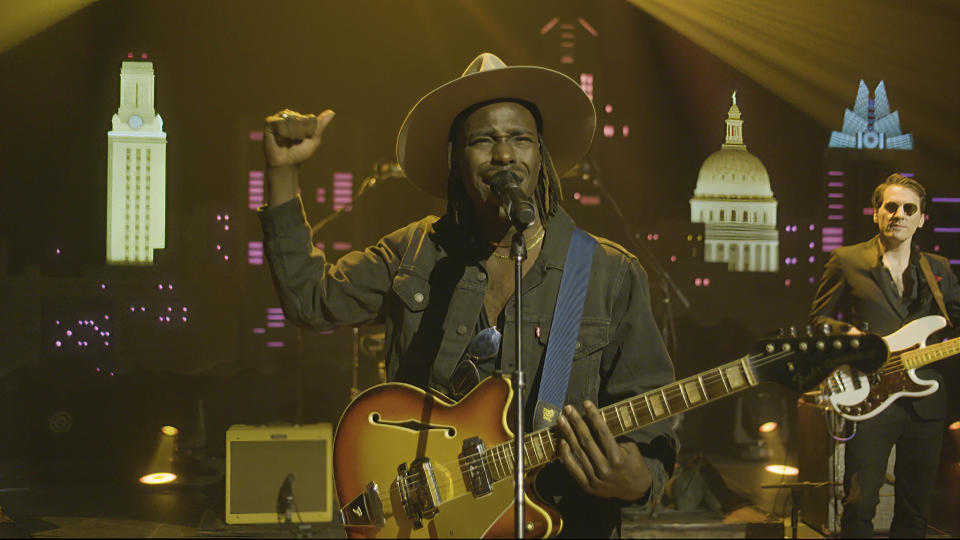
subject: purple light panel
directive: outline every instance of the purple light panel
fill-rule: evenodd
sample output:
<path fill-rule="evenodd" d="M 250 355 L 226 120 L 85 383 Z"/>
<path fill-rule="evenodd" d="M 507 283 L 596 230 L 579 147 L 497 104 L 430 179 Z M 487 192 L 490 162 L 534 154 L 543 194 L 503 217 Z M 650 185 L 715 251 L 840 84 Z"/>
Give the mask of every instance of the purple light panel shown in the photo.
<path fill-rule="evenodd" d="M 352 249 L 352 244 L 349 242 L 335 242 L 331 245 L 333 250 L 347 251 Z"/>
<path fill-rule="evenodd" d="M 251 130 L 249 133 L 249 139 L 252 141 L 262 141 L 264 137 L 264 135 L 263 131 L 259 130 Z"/>
<path fill-rule="evenodd" d="M 960 227 L 936 227 L 933 229 L 935 233 L 960 233 Z"/>
<path fill-rule="evenodd" d="M 333 172 L 332 206 L 334 211 L 346 208 L 348 212 L 353 202 L 354 177 L 352 173 L 348 172 Z"/>
<path fill-rule="evenodd" d="M 593 101 L 594 78 L 593 74 L 589 73 L 580 73 L 580 85 L 582 89 L 591 101 Z"/>
<path fill-rule="evenodd" d="M 836 199 L 839 198 L 844 198 L 844 194 L 840 193 L 828 193 L 828 198 L 832 198 Z"/>
<path fill-rule="evenodd" d="M 264 204 L 264 175 L 263 171 L 250 171 L 248 175 L 248 207 L 253 210 L 255 210 Z"/>
<path fill-rule="evenodd" d="M 263 265 L 263 241 L 250 241 L 248 244 L 248 263 L 251 265 Z"/>
<path fill-rule="evenodd" d="M 930 198 L 931 202 L 940 203 L 960 203 L 960 197 L 934 197 Z"/>
<path fill-rule="evenodd" d="M 834 221 L 839 221 L 843 220 L 843 216 L 841 215 L 828 215 L 826 219 Z"/>
<path fill-rule="evenodd" d="M 835 210 L 842 210 L 844 207 L 844 205 L 840 203 L 834 203 L 828 205 L 828 209 Z"/>
<path fill-rule="evenodd" d="M 326 189 L 323 187 L 318 187 L 316 190 L 316 199 L 315 199 L 317 203 L 326 203 Z"/>
<path fill-rule="evenodd" d="M 828 187 L 844 187 L 844 182 L 840 181 L 831 181 L 833 182 L 828 182 Z"/>
<path fill-rule="evenodd" d="M 828 171 L 828 176 L 844 176 L 845 172 L 843 171 Z"/>
<path fill-rule="evenodd" d="M 874 210 L 871 206 L 867 208 L 863 208 L 863 212 L 862 210 L 863 215 L 871 216 L 874 214 Z"/>

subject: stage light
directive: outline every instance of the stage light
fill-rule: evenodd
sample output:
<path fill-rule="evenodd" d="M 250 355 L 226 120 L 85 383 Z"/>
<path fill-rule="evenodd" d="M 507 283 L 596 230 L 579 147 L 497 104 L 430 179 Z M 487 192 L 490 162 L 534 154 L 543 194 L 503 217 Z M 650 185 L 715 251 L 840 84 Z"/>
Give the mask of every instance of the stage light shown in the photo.
<path fill-rule="evenodd" d="M 177 479 L 177 475 L 172 473 L 164 472 L 159 473 L 154 473 L 143 476 L 139 479 L 141 483 L 151 485 L 170 483 Z"/>
<path fill-rule="evenodd" d="M 145 472 L 139 479 L 141 483 L 149 485 L 164 484 L 175 481 L 178 477 L 175 471 L 175 464 L 178 446 L 179 429 L 171 425 L 165 425 L 161 427 L 155 449 L 148 462 Z"/>
<path fill-rule="evenodd" d="M 796 476 L 799 474 L 799 470 L 795 467 L 787 465 L 775 464 L 770 464 L 765 467 L 765 470 L 771 473 L 780 475 L 785 476 Z"/>
<path fill-rule="evenodd" d="M 775 421 L 769 421 L 762 424 L 758 427 L 758 433 L 765 434 L 774 432 L 779 429 L 779 423 Z"/>

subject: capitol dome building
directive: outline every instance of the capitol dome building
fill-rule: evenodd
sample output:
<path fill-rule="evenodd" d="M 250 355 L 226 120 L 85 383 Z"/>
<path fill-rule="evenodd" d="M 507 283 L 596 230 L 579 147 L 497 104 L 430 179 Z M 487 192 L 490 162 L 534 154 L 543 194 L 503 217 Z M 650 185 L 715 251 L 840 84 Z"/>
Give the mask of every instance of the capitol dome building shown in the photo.
<path fill-rule="evenodd" d="M 761 160 L 747 151 L 742 136 L 742 122 L 734 91 L 726 123 L 726 137 L 721 149 L 708 156 L 700 168 L 694 195 L 690 200 L 691 210 L 691 222 L 705 224 L 704 255 L 706 262 L 726 262 L 730 271 L 749 272 L 774 272 L 778 270 L 777 200 L 773 196 L 767 171 Z"/>

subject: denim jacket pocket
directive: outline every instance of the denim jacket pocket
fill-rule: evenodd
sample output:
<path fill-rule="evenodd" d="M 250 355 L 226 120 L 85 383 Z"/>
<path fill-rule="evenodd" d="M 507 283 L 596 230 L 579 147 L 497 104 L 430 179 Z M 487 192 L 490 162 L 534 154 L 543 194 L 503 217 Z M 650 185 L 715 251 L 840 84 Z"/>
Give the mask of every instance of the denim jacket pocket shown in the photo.
<path fill-rule="evenodd" d="M 405 273 L 401 271 L 395 277 L 392 284 L 392 289 L 397 296 L 404 304 L 409 311 L 416 312 L 420 312 L 424 310 L 429 303 L 430 297 L 430 285 L 428 281 L 414 274 Z"/>

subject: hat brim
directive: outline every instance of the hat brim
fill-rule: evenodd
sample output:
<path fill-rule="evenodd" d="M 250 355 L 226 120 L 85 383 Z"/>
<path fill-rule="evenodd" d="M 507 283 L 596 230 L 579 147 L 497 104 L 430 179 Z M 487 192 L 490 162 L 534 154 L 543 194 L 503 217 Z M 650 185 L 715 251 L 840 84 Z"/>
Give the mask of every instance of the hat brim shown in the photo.
<path fill-rule="evenodd" d="M 397 141 L 397 158 L 408 179 L 427 193 L 440 198 L 446 198 L 449 172 L 447 146 L 451 125 L 459 113 L 474 104 L 503 98 L 529 101 L 538 107 L 543 121 L 542 136 L 548 147 L 557 173 L 561 175 L 568 171 L 584 157 L 592 141 L 596 126 L 596 116 L 593 104 L 576 82 L 560 72 L 537 66 L 510 66 L 502 68 L 472 73 L 447 83 L 424 96 L 408 114 L 400 130 Z"/>

